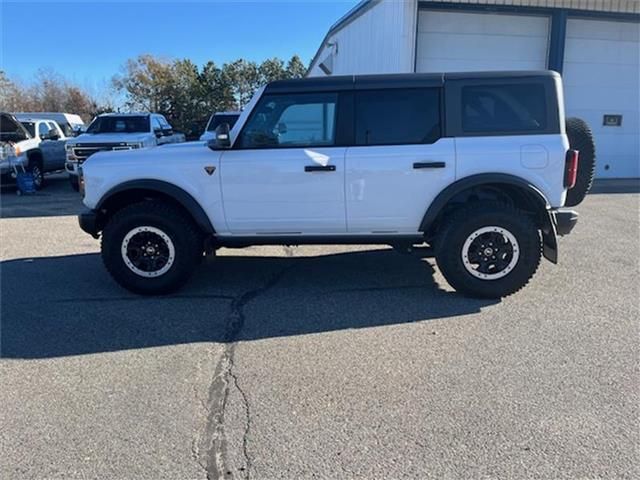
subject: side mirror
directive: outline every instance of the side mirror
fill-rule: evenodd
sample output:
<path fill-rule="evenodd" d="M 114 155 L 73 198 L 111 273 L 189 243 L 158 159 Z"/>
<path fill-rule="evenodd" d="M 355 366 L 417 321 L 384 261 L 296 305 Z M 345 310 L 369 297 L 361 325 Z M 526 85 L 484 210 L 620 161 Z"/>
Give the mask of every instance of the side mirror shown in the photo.
<path fill-rule="evenodd" d="M 215 135 L 216 146 L 219 148 L 229 148 L 231 145 L 229 123 L 222 123 L 216 128 Z"/>
<path fill-rule="evenodd" d="M 154 133 L 157 139 L 163 136 L 163 132 L 161 128 L 154 128 Z"/>
<path fill-rule="evenodd" d="M 162 130 L 163 135 L 166 136 L 170 136 L 174 133 L 172 128 L 166 128 Z"/>
<path fill-rule="evenodd" d="M 52 129 L 49 130 L 48 134 L 48 138 L 51 140 L 55 141 L 60 139 L 60 136 L 56 130 L 52 128 Z"/>

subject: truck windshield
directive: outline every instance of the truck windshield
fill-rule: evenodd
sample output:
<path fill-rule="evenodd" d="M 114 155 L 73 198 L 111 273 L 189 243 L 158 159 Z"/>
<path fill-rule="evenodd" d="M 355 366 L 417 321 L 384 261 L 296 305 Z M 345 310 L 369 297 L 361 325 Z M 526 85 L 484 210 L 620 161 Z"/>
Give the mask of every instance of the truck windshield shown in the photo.
<path fill-rule="evenodd" d="M 0 114 L 0 141 L 9 141 L 16 142 L 28 139 L 31 137 L 21 124 L 16 121 L 10 116 L 6 114 Z"/>
<path fill-rule="evenodd" d="M 104 117 L 97 117 L 89 126 L 85 132 L 91 134 L 106 133 L 121 133 L 150 132 L 150 125 L 149 116 L 106 116 Z"/>
<path fill-rule="evenodd" d="M 29 133 L 32 137 L 35 137 L 35 123 L 33 122 L 29 122 L 23 121 L 21 122 L 20 122 L 23 126 Z"/>

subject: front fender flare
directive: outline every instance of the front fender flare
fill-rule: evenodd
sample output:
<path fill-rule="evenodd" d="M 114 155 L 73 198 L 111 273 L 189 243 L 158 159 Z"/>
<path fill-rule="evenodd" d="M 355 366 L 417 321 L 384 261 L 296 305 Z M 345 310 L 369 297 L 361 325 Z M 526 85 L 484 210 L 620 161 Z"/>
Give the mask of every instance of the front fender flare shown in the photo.
<path fill-rule="evenodd" d="M 108 199 L 119 193 L 129 190 L 145 190 L 157 192 L 170 197 L 182 206 L 186 210 L 190 213 L 197 225 L 207 234 L 214 234 L 215 230 L 210 220 L 202 206 L 195 200 L 193 196 L 180 187 L 165 181 L 152 179 L 140 179 L 125 182 L 118 185 L 107 191 L 99 200 L 95 208 L 96 212 L 102 210 Z"/>

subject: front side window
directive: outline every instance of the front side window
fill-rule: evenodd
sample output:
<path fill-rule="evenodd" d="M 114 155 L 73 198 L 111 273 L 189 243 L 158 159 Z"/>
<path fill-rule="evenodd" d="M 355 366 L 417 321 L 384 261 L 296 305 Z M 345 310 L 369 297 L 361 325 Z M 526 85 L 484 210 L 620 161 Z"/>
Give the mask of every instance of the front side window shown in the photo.
<path fill-rule="evenodd" d="M 356 92 L 356 146 L 412 144 L 428 144 L 433 143 L 441 137 L 440 114 L 440 90 L 436 88 L 422 88 L 418 89 L 401 89 L 369 90 Z"/>
<path fill-rule="evenodd" d="M 465 133 L 500 133 L 533 132 L 544 131 L 547 127 L 546 95 L 544 85 L 538 84 L 513 84 L 509 85 L 488 85 L 468 86 L 462 88 L 462 128 Z"/>
<path fill-rule="evenodd" d="M 262 97 L 242 131 L 238 144 L 240 148 L 274 148 L 331 146 L 335 144 L 335 134 L 337 93 L 318 93 L 316 94 L 298 94 L 266 95 Z"/>
<path fill-rule="evenodd" d="M 40 122 L 38 125 L 38 135 L 41 137 L 45 136 L 48 134 L 49 130 L 49 126 L 44 122 Z"/>

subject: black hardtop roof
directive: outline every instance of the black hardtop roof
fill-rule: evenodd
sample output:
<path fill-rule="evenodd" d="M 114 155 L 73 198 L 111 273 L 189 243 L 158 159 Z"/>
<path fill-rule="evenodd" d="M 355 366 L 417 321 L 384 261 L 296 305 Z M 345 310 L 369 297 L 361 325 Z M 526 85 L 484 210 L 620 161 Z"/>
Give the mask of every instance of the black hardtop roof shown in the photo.
<path fill-rule="evenodd" d="M 500 71 L 437 73 L 415 73 L 356 75 L 313 77 L 299 79 L 277 80 L 266 85 L 265 93 L 279 93 L 314 92 L 348 90 L 396 88 L 413 88 L 433 86 L 442 86 L 447 80 L 498 79 L 527 78 L 550 78 L 560 76 L 557 72 L 546 70 L 539 71 Z"/>

